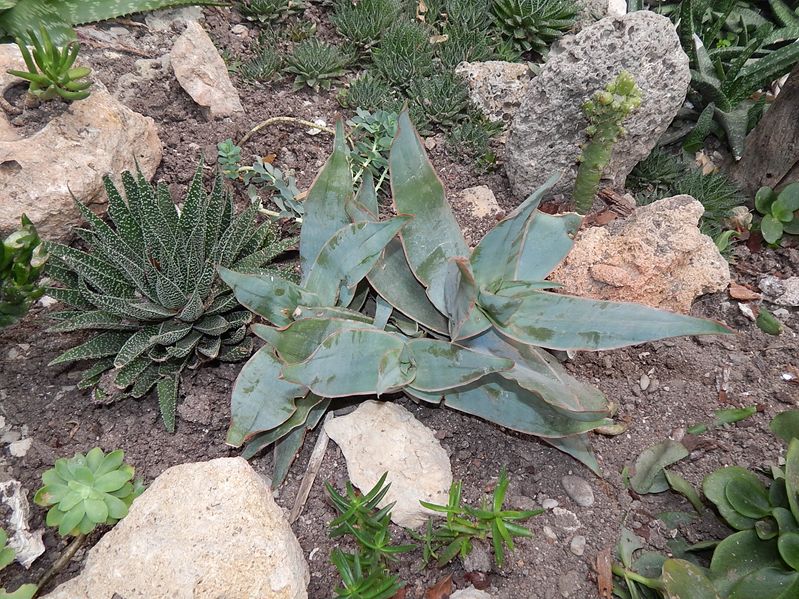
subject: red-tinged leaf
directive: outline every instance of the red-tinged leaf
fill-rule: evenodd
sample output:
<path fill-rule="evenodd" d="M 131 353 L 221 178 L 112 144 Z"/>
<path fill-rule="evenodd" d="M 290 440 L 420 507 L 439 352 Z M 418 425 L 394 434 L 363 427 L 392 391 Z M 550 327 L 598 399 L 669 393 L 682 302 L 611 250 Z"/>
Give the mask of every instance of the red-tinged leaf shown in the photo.
<path fill-rule="evenodd" d="M 424 599 L 448 599 L 453 590 L 452 585 L 452 574 L 450 574 L 436 582 L 433 586 L 429 587 L 425 592 Z"/>
<path fill-rule="evenodd" d="M 731 281 L 729 288 L 729 294 L 732 299 L 743 301 L 753 301 L 761 299 L 761 294 L 752 290 L 748 287 Z"/>

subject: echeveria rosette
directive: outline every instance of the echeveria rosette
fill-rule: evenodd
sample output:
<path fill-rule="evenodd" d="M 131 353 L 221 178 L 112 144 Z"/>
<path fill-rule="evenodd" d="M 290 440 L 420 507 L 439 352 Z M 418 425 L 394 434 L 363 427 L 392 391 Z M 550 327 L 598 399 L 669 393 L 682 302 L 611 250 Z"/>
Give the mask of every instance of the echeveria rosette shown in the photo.
<path fill-rule="evenodd" d="M 34 502 L 43 507 L 50 507 L 46 519 L 47 526 L 57 527 L 60 535 L 65 536 L 86 535 L 102 524 L 113 525 L 127 515 L 131 503 L 144 490 L 140 482 L 133 482 L 135 472 L 133 467 L 123 463 L 124 454 L 121 449 L 106 454 L 98 447 L 91 450 L 85 455 L 78 453 L 71 459 L 61 458 L 56 461 L 54 467 L 43 473 L 42 478 L 44 485 L 34 496 Z"/>

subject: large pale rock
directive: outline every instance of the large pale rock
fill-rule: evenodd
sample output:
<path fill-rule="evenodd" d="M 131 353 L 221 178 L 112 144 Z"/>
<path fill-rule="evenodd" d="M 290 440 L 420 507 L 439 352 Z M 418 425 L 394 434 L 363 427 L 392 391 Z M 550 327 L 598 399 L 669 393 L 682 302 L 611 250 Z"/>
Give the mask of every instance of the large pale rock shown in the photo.
<path fill-rule="evenodd" d="M 175 466 L 162 473 L 132 506 L 129 515 L 104 536 L 89 552 L 83 572 L 47 595 L 47 599 L 111 599 L 118 596 L 127 599 L 306 599 L 310 573 L 301 548 L 264 480 L 242 458 L 223 458 L 204 462 Z"/>
<path fill-rule="evenodd" d="M 627 13 L 627 4 L 626 0 L 577 0 L 581 8 L 578 20 L 578 26 L 585 26 L 607 16 L 622 16 Z"/>
<path fill-rule="evenodd" d="M 226 66 L 209 36 L 198 22 L 189 20 L 186 24 L 186 29 L 176 41 L 170 53 L 170 60 L 178 82 L 199 106 L 207 109 L 206 115 L 211 118 L 221 118 L 243 112 L 243 107 L 237 92 L 230 80 Z"/>
<path fill-rule="evenodd" d="M 520 105 L 532 76 L 530 69 L 526 64 L 500 61 L 488 61 L 484 62 L 462 62 L 456 68 L 456 73 L 462 76 L 467 82 L 471 100 L 492 121 L 509 123 Z"/>
<path fill-rule="evenodd" d="M 420 500 L 446 505 L 452 478 L 451 468 L 447 454 L 431 431 L 414 418 L 410 412 L 395 403 L 369 400 L 363 403 L 352 414 L 326 421 L 325 431 L 340 447 L 346 459 L 349 480 L 364 493 L 370 490 L 384 473 L 388 471 L 387 482 L 392 484 L 381 505 L 396 502 L 392 512 L 392 521 L 401 526 L 415 528 L 425 523 L 428 517 L 435 514 L 419 505 Z"/>
<path fill-rule="evenodd" d="M 597 91 L 602 89 L 623 70 L 630 71 L 641 89 L 642 105 L 625 120 L 626 136 L 616 144 L 604 177 L 616 186 L 622 186 L 633 167 L 648 154 L 671 122 L 684 101 L 690 80 L 689 61 L 682 49 L 675 29 L 669 18 L 647 11 L 637 11 L 622 17 L 606 17 L 574 35 L 562 38 L 559 50 L 553 52 L 539 74 L 531 82 L 513 121 L 506 149 L 506 170 L 516 196 L 522 200 L 555 173 L 564 173 L 554 189 L 555 193 L 571 192 L 574 184 L 581 147 L 587 140 L 585 131 L 588 123 L 581 106 Z"/>
<path fill-rule="evenodd" d="M 135 171 L 137 161 L 146 178 L 152 177 L 161 160 L 162 150 L 154 121 L 127 108 L 119 102 L 95 79 L 90 98 L 71 103 L 66 111 L 54 117 L 40 130 L 27 135 L 10 123 L 5 112 L 0 111 L 0 234 L 18 227 L 20 215 L 24 213 L 34 222 L 43 238 L 56 239 L 63 238 L 82 220 L 73 203 L 72 195 L 88 205 L 106 202 L 102 177 L 108 173 L 118 184 L 123 170 Z M 0 94 L 21 80 L 5 73 L 7 69 L 26 69 L 16 45 L 4 44 L 0 46 Z"/>
<path fill-rule="evenodd" d="M 704 211 L 702 205 L 691 196 L 682 195 L 664 199 L 636 209 L 628 218 L 610 223 L 605 227 L 589 228 L 578 233 L 574 246 L 562 265 L 552 273 L 551 279 L 563 283 L 563 293 L 608 300 L 635 302 L 679 312 L 689 312 L 693 301 L 699 295 L 724 290 L 730 282 L 729 264 L 721 255 L 711 239 L 699 231 L 698 223 Z"/>

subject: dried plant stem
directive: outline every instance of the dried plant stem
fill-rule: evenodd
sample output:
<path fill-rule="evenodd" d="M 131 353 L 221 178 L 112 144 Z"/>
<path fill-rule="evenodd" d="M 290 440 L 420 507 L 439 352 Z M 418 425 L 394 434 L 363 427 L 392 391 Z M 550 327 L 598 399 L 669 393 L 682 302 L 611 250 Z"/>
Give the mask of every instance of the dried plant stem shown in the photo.
<path fill-rule="evenodd" d="M 87 537 L 83 534 L 79 534 L 67 547 L 62 554 L 45 574 L 41 577 L 37 583 L 37 592 L 41 589 L 59 572 L 68 564 L 75 554 L 85 542 Z"/>
<path fill-rule="evenodd" d="M 264 128 L 274 124 L 291 124 L 316 129 L 330 134 L 335 136 L 335 130 L 330 128 L 301 118 L 284 116 L 280 116 L 271 118 L 261 122 L 253 128 L 239 141 L 237 145 L 242 146 L 254 135 Z"/>

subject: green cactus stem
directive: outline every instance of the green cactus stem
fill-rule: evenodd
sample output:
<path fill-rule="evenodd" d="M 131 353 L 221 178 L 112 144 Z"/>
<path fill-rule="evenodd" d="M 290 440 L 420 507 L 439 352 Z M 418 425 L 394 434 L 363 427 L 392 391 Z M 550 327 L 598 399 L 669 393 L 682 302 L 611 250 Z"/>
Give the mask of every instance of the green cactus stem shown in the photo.
<path fill-rule="evenodd" d="M 597 191 L 602 174 L 609 162 L 614 144 L 625 133 L 622 124 L 629 113 L 639 107 L 641 102 L 640 90 L 631 74 L 623 70 L 603 91 L 596 92 L 593 98 L 584 104 L 582 108 L 590 123 L 586 131 L 589 139 L 582 152 L 574 189 L 573 196 L 576 211 L 580 214 L 586 214 L 590 209 Z"/>

